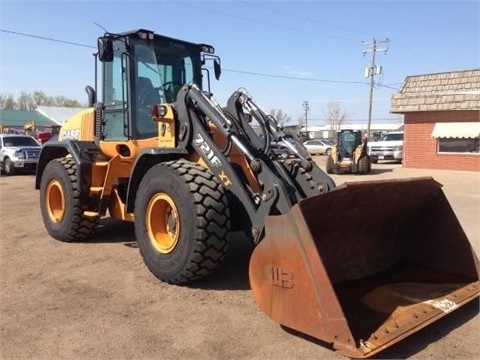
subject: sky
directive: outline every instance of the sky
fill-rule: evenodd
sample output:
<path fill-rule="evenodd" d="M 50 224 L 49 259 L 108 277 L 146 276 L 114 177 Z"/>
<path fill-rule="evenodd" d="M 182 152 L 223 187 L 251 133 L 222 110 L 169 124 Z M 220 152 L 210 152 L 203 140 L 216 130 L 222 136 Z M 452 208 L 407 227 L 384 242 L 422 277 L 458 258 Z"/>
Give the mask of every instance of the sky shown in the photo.
<path fill-rule="evenodd" d="M 0 94 L 17 96 L 22 92 L 42 91 L 48 96 L 64 96 L 86 105 L 85 85 L 95 85 L 94 56 L 97 38 L 107 30 L 114 33 L 143 28 L 159 34 L 197 43 L 206 43 L 214 46 L 216 55 L 221 57 L 222 75 L 219 81 L 212 79 L 211 90 L 221 106 L 236 89 L 245 88 L 265 110 L 278 109 L 290 117 L 289 125 L 296 125 L 305 115 L 304 103 L 308 101 L 307 120 L 309 126 L 327 124 L 328 104 L 337 103 L 346 114 L 348 123 L 366 123 L 368 118 L 370 80 L 365 77 L 365 70 L 372 62 L 371 44 L 375 38 L 386 51 L 375 52 L 375 64 L 382 67 L 382 73 L 376 76 L 372 100 L 372 123 L 401 123 L 402 116 L 390 113 L 391 96 L 398 92 L 407 76 L 480 68 L 480 1 L 467 0 L 451 1 L 388 1 L 321 0 L 303 1 L 264 0 L 174 1 L 80 0 L 44 1 L 0 0 Z"/>

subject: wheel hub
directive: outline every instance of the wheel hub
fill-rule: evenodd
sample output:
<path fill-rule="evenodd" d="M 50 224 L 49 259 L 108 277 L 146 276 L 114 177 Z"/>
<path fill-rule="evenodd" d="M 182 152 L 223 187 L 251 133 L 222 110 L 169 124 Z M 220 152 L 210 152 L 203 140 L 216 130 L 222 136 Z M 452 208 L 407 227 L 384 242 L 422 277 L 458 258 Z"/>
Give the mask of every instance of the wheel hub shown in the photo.
<path fill-rule="evenodd" d="M 162 254 L 168 254 L 174 250 L 178 242 L 180 230 L 179 216 L 177 208 L 170 196 L 164 193 L 159 193 L 152 197 L 147 208 L 146 221 L 148 236 L 153 246 Z"/>
<path fill-rule="evenodd" d="M 57 223 L 61 222 L 64 216 L 65 212 L 65 198 L 64 194 L 63 189 L 59 181 L 55 180 L 51 180 L 46 189 L 45 198 L 46 200 L 47 210 L 49 217 L 52 222 Z"/>

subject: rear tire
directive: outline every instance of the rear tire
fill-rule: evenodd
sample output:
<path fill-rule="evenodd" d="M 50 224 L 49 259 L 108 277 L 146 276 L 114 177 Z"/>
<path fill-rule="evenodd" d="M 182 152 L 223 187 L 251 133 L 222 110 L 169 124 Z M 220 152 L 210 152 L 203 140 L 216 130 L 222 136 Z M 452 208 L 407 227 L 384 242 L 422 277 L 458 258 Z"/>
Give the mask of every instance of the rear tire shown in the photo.
<path fill-rule="evenodd" d="M 228 247 L 228 238 L 230 227 L 230 216 L 226 192 L 219 180 L 207 169 L 195 163 L 179 160 L 154 165 L 145 175 L 140 184 L 135 203 L 135 232 L 141 254 L 145 263 L 151 272 L 162 281 L 174 284 L 180 284 L 203 278 L 219 268 L 225 257 Z"/>
<path fill-rule="evenodd" d="M 40 187 L 40 204 L 42 216 L 45 226 L 49 234 L 56 239 L 65 242 L 69 242 L 81 240 L 90 236 L 97 228 L 99 217 L 87 217 L 83 215 L 84 207 L 80 200 L 80 190 L 77 182 L 76 169 L 76 164 L 72 158 L 63 158 L 50 161 L 45 168 L 42 177 Z"/>
<path fill-rule="evenodd" d="M 326 160 L 326 172 L 329 174 L 333 174 L 334 172 L 333 166 L 334 164 L 333 157 L 330 155 L 329 154 Z"/>

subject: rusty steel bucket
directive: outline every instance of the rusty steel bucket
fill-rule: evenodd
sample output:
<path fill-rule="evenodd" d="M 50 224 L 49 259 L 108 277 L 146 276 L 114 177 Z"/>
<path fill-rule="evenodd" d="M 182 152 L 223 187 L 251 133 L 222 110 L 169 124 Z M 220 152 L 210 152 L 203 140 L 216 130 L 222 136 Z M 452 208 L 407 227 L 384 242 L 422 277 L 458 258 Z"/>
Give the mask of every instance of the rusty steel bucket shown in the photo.
<path fill-rule="evenodd" d="M 479 296 L 480 288 L 479 278 L 480 268 L 479 262 L 439 183 L 430 178 L 410 179 L 347 183 L 328 193 L 302 200 L 285 215 L 267 217 L 265 225 L 265 237 L 255 249 L 250 260 L 249 274 L 252 291 L 261 309 L 274 320 L 284 326 L 332 344 L 334 349 L 347 356 L 357 358 L 369 357 L 390 346 L 442 317 Z"/>

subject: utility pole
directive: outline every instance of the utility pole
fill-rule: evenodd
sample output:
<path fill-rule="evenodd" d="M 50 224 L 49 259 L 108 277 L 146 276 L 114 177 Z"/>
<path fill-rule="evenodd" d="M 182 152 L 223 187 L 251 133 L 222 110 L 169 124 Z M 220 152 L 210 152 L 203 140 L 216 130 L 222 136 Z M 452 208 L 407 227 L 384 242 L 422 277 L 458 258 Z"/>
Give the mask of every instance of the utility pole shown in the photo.
<path fill-rule="evenodd" d="M 375 56 L 377 51 L 382 51 L 386 54 L 388 50 L 388 45 L 389 39 L 378 41 L 374 38 L 373 38 L 372 42 L 362 42 L 363 49 L 362 51 L 364 56 L 371 51 L 372 55 L 372 59 L 371 63 L 365 70 L 365 77 L 369 77 L 370 79 L 369 101 L 368 118 L 367 132 L 366 134 L 368 139 L 370 139 L 370 133 L 372 113 L 373 92 L 375 84 L 374 76 L 382 73 L 382 67 L 376 65 L 375 60 Z"/>
<path fill-rule="evenodd" d="M 305 128 L 307 140 L 309 139 L 308 124 L 308 116 L 309 106 L 309 102 L 308 100 L 304 100 L 302 104 L 303 109 L 304 107 L 305 115 Z"/>

